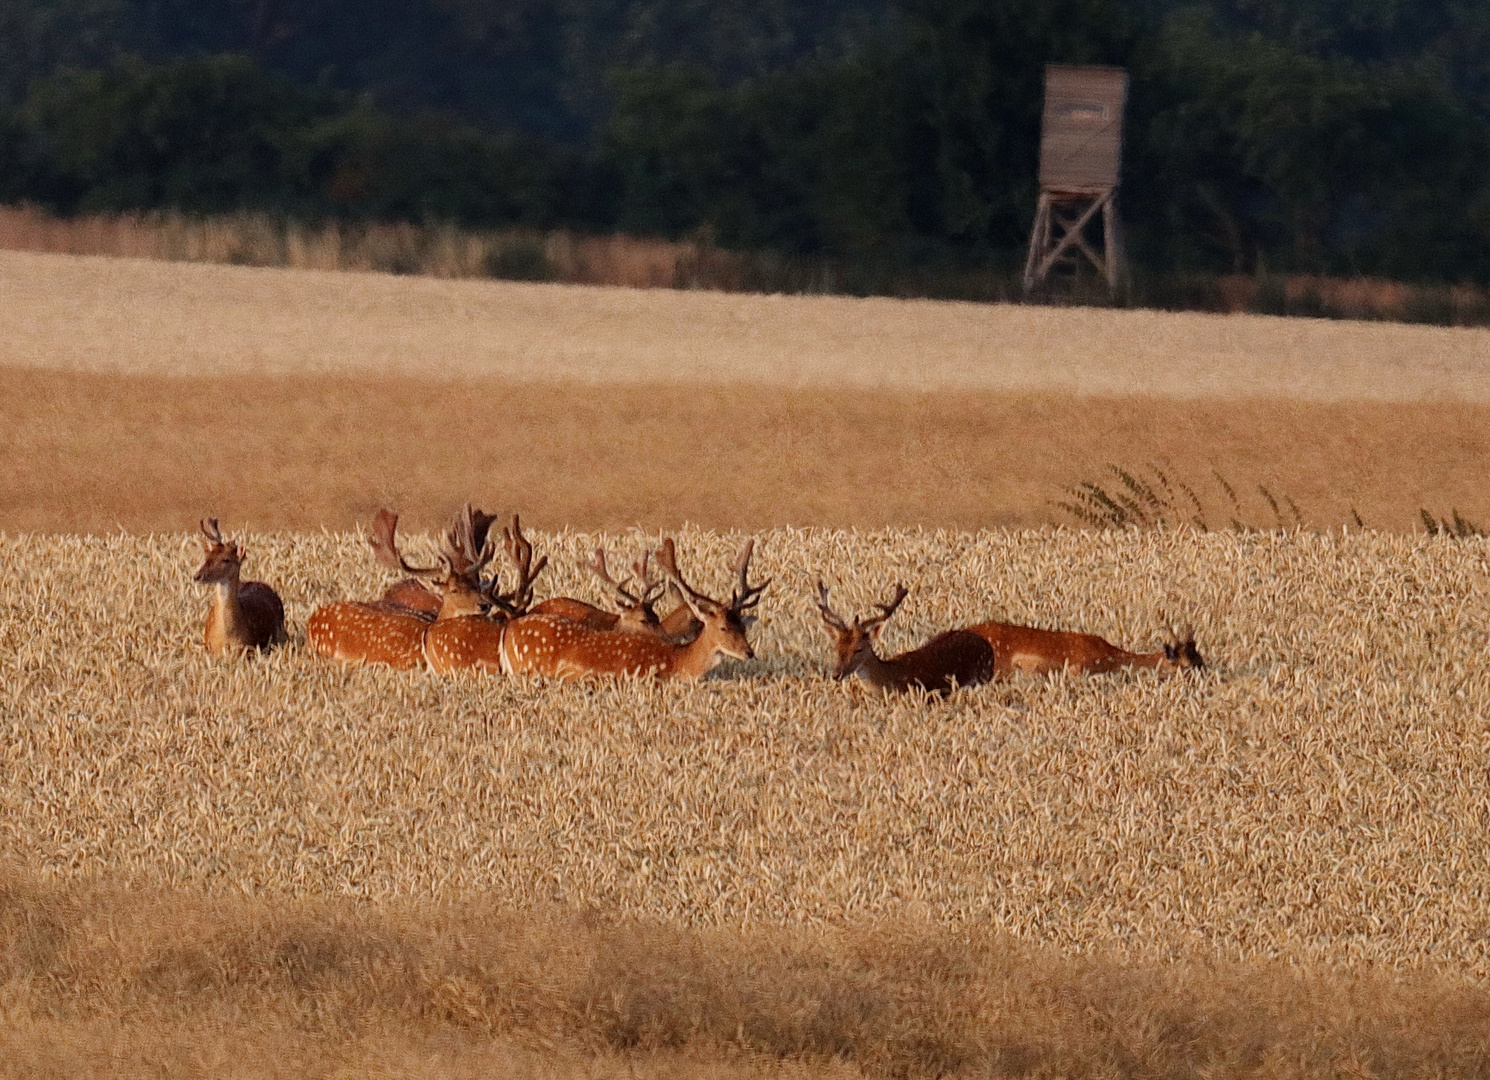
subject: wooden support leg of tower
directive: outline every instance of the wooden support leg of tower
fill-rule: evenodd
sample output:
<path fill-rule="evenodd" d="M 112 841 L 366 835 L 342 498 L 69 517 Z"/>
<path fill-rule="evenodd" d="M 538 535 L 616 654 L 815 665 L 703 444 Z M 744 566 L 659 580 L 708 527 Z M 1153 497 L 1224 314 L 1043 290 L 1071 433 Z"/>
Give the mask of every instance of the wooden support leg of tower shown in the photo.
<path fill-rule="evenodd" d="M 1117 300 L 1122 261 L 1115 201 L 1115 192 L 1109 192 L 1103 203 L 1104 251 L 1106 265 L 1105 272 L 1107 279 L 1110 299 Z"/>
<path fill-rule="evenodd" d="M 1050 194 L 1042 192 L 1038 200 L 1036 217 L 1033 225 L 1027 258 L 1022 278 L 1023 292 L 1027 297 L 1037 282 L 1037 269 L 1046 251 L 1051 245 L 1052 224 L 1051 220 L 1052 200 Z"/>

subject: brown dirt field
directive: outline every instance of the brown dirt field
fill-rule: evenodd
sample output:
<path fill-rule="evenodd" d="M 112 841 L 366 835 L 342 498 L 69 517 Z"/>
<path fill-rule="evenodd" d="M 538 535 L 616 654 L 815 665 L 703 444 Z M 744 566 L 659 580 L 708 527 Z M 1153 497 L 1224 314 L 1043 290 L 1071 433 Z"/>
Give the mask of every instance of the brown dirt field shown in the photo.
<path fill-rule="evenodd" d="M 1063 394 L 846 392 L 760 387 L 598 386 L 480 380 L 435 383 L 412 377 L 182 378 L 11 369 L 0 371 L 8 398 L 0 441 L 0 530 L 50 532 L 179 531 L 206 514 L 261 529 L 347 528 L 363 522 L 379 504 L 399 507 L 413 527 L 432 528 L 467 497 L 488 506 L 517 508 L 542 527 L 670 527 L 688 521 L 719 529 L 786 525 L 979 527 L 1072 521 L 1051 503 L 1079 479 L 1102 480 L 1107 462 L 1133 466 L 1164 459 L 1206 499 L 1216 528 L 1233 513 L 1210 475 L 1215 468 L 1237 488 L 1248 524 L 1275 525 L 1255 486 L 1293 497 L 1310 525 L 1335 526 L 1350 520 L 1352 505 L 1375 528 L 1418 529 L 1420 508 L 1490 520 L 1490 405 L 1457 402 L 1351 403 L 1072 397 Z"/>

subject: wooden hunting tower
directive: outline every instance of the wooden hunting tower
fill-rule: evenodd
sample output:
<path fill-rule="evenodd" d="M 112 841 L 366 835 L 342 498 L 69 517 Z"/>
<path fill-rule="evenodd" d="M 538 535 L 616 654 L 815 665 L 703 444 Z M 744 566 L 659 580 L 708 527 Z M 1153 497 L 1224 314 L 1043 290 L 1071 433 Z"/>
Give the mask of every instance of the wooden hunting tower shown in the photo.
<path fill-rule="evenodd" d="M 1117 293 L 1121 263 L 1116 212 L 1116 193 L 1120 174 L 1122 123 L 1128 82 L 1125 70 L 1111 67 L 1047 65 L 1039 173 L 1040 195 L 1022 282 L 1026 296 L 1045 281 L 1057 267 L 1074 269 L 1083 255 L 1106 280 L 1111 296 Z M 1086 233 L 1100 214 L 1102 224 L 1100 241 Z"/>

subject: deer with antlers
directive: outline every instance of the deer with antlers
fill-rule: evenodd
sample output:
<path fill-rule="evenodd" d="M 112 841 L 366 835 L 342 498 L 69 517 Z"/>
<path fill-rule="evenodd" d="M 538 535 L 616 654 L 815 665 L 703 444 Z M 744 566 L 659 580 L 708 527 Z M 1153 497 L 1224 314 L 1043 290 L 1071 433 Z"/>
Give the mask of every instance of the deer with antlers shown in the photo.
<path fill-rule="evenodd" d="M 489 530 L 498 517 L 467 505 L 456 516 L 444 539 L 446 553 L 459 564 L 468 567 L 486 546 Z M 380 600 L 370 603 L 398 613 L 415 613 L 433 621 L 441 606 L 441 595 L 417 576 L 406 576 L 387 589 Z M 396 571 L 404 569 L 403 562 L 385 518 L 387 511 L 381 511 L 375 516 L 369 542 L 379 563 Z"/>
<path fill-rule="evenodd" d="M 428 627 L 423 638 L 423 655 L 431 670 L 441 674 L 463 671 L 503 672 L 502 651 L 504 637 L 514 620 L 522 621 L 532 603 L 534 583 L 548 563 L 547 555 L 534 562 L 534 547 L 522 534 L 519 516 L 514 514 L 510 525 L 503 530 L 506 552 L 517 573 L 517 585 L 508 592 L 499 591 L 499 580 L 495 577 L 484 588 L 490 611 L 485 614 L 471 614 L 457 618 L 441 617 Z M 491 558 L 488 553 L 482 565 Z"/>
<path fill-rule="evenodd" d="M 954 630 L 938 634 L 920 647 L 887 659 L 877 656 L 874 646 L 884 625 L 897 610 L 908 594 L 906 587 L 898 584 L 891 602 L 879 605 L 881 614 L 868 619 L 856 617 L 850 624 L 829 607 L 829 589 L 818 579 L 818 610 L 828 630 L 836 636 L 836 662 L 832 677 L 839 681 L 855 675 L 885 692 L 904 692 L 915 689 L 944 697 L 954 689 L 989 682 L 994 676 L 994 651 L 985 639 L 968 631 Z"/>
<path fill-rule="evenodd" d="M 670 679 L 699 679 L 710 671 L 726 656 L 747 661 L 755 656 L 746 635 L 749 614 L 770 582 L 754 585 L 749 582 L 749 565 L 753 552 L 753 541 L 746 541 L 736 562 L 737 585 L 728 604 L 710 598 L 689 586 L 678 569 L 674 541 L 668 537 L 656 555 L 657 563 L 701 627 L 696 637 L 684 644 L 670 642 L 654 633 L 619 630 L 598 630 L 559 616 L 534 614 L 511 622 L 502 640 L 502 667 L 506 672 L 534 674 L 565 679 L 613 675 Z"/>
<path fill-rule="evenodd" d="M 531 609 L 532 614 L 554 615 L 574 621 L 594 630 L 621 630 L 651 633 L 676 644 L 684 644 L 696 637 L 702 626 L 681 599 L 668 617 L 658 618 L 654 605 L 665 593 L 677 591 L 670 581 L 653 577 L 650 567 L 652 553 L 645 551 L 632 565 L 632 575 L 626 584 L 619 582 L 610 574 L 605 548 L 597 548 L 589 565 L 593 573 L 615 594 L 618 611 L 609 611 L 570 597 L 558 597 L 543 601 Z"/>
<path fill-rule="evenodd" d="M 375 515 L 371 543 L 379 561 L 405 572 L 440 603 L 434 614 L 385 598 L 370 602 L 344 601 L 325 606 L 314 612 L 307 624 L 307 643 L 320 654 L 346 662 L 382 664 L 406 671 L 423 665 L 425 631 L 439 622 L 483 614 L 490 605 L 481 573 L 495 552 L 481 527 L 479 513 L 467 505 L 447 535 L 446 546 L 437 566 L 420 568 L 410 565 L 399 552 L 396 536 L 398 515 L 384 508 Z M 484 541 L 478 549 L 475 540 L 479 534 Z"/>
<path fill-rule="evenodd" d="M 1126 668 L 1148 668 L 1172 671 L 1204 668 L 1205 664 L 1196 646 L 1194 636 L 1188 627 L 1152 653 L 1131 653 L 1096 635 L 1069 631 L 1054 631 L 989 621 L 965 628 L 988 642 L 995 655 L 995 675 L 1002 678 L 1017 673 L 1044 674 L 1064 670 L 1088 674 L 1103 674 Z"/>
<path fill-rule="evenodd" d="M 215 586 L 215 595 L 205 626 L 205 647 L 210 653 L 228 655 L 266 649 L 287 641 L 283 603 L 273 588 L 262 582 L 241 580 L 241 567 L 248 550 L 222 536 L 217 518 L 200 521 L 204 559 L 194 576 L 196 582 Z"/>

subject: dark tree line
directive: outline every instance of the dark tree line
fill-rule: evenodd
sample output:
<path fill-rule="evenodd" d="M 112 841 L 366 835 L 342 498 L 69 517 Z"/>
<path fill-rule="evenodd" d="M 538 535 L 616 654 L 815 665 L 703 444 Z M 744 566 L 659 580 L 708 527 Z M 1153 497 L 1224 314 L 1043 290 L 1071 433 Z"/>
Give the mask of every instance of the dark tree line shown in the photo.
<path fill-rule="evenodd" d="M 1017 263 L 1033 212 L 1043 69 L 1047 62 L 1123 64 L 1132 73 L 1122 205 L 1134 261 L 1151 272 L 1301 270 L 1433 280 L 1490 280 L 1490 0 L 1200 0 L 821 0 L 503 0 L 0 0 L 0 198 L 33 200 L 63 212 L 171 207 L 202 213 L 249 207 L 296 215 L 576 227 L 709 237 L 721 245 L 798 254 L 1000 266 Z"/>

